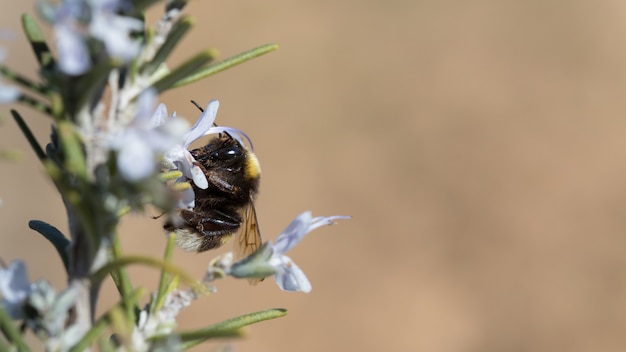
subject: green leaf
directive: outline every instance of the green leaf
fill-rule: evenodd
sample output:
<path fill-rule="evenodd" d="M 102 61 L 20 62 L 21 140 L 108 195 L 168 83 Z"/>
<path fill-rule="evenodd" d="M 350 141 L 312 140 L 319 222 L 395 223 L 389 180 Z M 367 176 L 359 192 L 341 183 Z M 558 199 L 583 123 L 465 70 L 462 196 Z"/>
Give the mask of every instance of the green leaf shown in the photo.
<path fill-rule="evenodd" d="M 21 16 L 22 26 L 28 40 L 29 41 L 37 59 L 41 67 L 48 69 L 52 68 L 54 65 L 54 59 L 50 50 L 50 49 L 45 41 L 45 37 L 33 17 L 27 13 Z"/>
<path fill-rule="evenodd" d="M 168 293 L 168 284 L 169 276 L 166 271 L 162 269 L 161 272 L 157 294 L 155 299 L 151 303 L 150 308 L 150 312 L 153 313 L 161 308 L 163 304 Z M 164 255 L 164 262 L 170 262 L 173 255 L 173 251 L 175 246 L 175 241 L 176 235 L 172 232 L 168 232 L 168 238 Z"/>
<path fill-rule="evenodd" d="M 79 136 L 78 135 L 73 124 L 67 121 L 60 121 L 57 126 L 60 139 L 62 140 L 61 144 L 63 148 L 65 166 L 68 172 L 75 175 L 84 180 L 88 179 L 86 162 Z"/>
<path fill-rule="evenodd" d="M 10 343 L 14 345 L 17 351 L 22 352 L 30 351 L 30 349 L 27 345 L 22 334 L 15 325 L 11 317 L 4 309 L 0 304 L 0 329 L 6 338 Z"/>
<path fill-rule="evenodd" d="M 37 220 L 31 220 L 28 224 L 30 228 L 39 233 L 47 239 L 55 248 L 60 256 L 66 271 L 67 272 L 69 268 L 69 259 L 67 251 L 70 245 L 70 241 L 55 227 L 45 222 Z"/>
<path fill-rule="evenodd" d="M 173 264 L 154 258 L 142 256 L 126 256 L 124 257 L 116 258 L 100 268 L 95 272 L 93 273 L 91 277 L 93 284 L 98 284 L 111 272 L 118 269 L 118 268 L 132 264 L 142 264 L 162 269 L 172 275 L 177 275 L 187 284 L 191 286 L 196 290 L 200 292 L 204 291 L 206 289 L 183 270 Z"/>
<path fill-rule="evenodd" d="M 44 95 L 48 93 L 45 87 L 39 84 L 34 82 L 30 79 L 7 67 L 0 65 L 0 73 L 6 78 L 11 81 L 16 83 L 23 87 L 31 90 L 37 93 Z"/>
<path fill-rule="evenodd" d="M 161 2 L 164 0 L 133 0 L 133 7 L 136 13 L 142 12 L 152 6 L 159 2 Z M 172 8 L 181 9 L 187 4 L 188 0 L 166 0 L 166 10 L 168 11 L 172 9 Z"/>
<path fill-rule="evenodd" d="M 263 321 L 278 318 L 287 315 L 287 309 L 277 308 L 248 314 L 217 323 L 201 329 L 180 333 L 179 336 L 183 343 L 183 348 L 187 349 L 197 345 L 211 338 L 239 336 L 242 334 L 240 329 L 246 326 Z M 157 341 L 166 339 L 168 335 L 159 335 L 150 340 Z"/>
<path fill-rule="evenodd" d="M 0 352 L 9 352 L 9 349 L 7 345 L 5 344 L 4 340 L 0 340 Z"/>
<path fill-rule="evenodd" d="M 180 42 L 184 36 L 192 27 L 195 23 L 195 19 L 190 17 L 184 17 L 175 23 L 166 40 L 157 52 L 151 62 L 147 63 L 141 70 L 150 73 L 154 72 L 169 56 Z"/>
<path fill-rule="evenodd" d="M 136 320 L 135 314 L 135 310 L 139 309 L 139 305 L 129 301 L 129 298 L 133 293 L 132 283 L 124 266 L 112 271 L 111 276 L 122 298 L 126 303 L 125 312 L 128 323 L 131 324 Z M 122 257 L 122 251 L 118 233 L 114 234 L 111 239 L 111 245 L 109 249 L 109 254 L 110 260 Z"/>
<path fill-rule="evenodd" d="M 136 13 L 142 12 L 153 5 L 159 2 L 161 2 L 164 0 L 133 0 L 133 7 Z M 173 10 L 177 10 L 177 13 L 184 8 L 190 0 L 166 0 L 166 12 Z"/>
<path fill-rule="evenodd" d="M 216 50 L 210 49 L 198 54 L 162 78 L 153 85 L 156 90 L 160 93 L 171 88 L 179 81 L 186 79 L 200 68 L 215 58 L 218 54 Z"/>
<path fill-rule="evenodd" d="M 17 100 L 21 103 L 31 107 L 36 110 L 40 111 L 48 115 L 52 115 L 52 108 L 48 105 L 33 97 L 22 93 L 18 98 Z"/>
<path fill-rule="evenodd" d="M 12 109 L 10 111 L 19 128 L 25 136 L 27 140 L 33 149 L 38 158 L 42 161 L 48 159 L 44 151 L 36 139 L 36 138 L 24 120 L 21 116 L 17 111 Z"/>
<path fill-rule="evenodd" d="M 218 63 L 206 66 L 189 76 L 176 82 L 173 87 L 180 87 L 197 81 L 235 66 L 278 49 L 278 44 L 266 44 L 226 59 Z"/>
<path fill-rule="evenodd" d="M 186 6 L 189 1 L 190 0 L 167 0 L 166 5 L 166 11 L 176 10 L 180 11 L 181 10 Z"/>

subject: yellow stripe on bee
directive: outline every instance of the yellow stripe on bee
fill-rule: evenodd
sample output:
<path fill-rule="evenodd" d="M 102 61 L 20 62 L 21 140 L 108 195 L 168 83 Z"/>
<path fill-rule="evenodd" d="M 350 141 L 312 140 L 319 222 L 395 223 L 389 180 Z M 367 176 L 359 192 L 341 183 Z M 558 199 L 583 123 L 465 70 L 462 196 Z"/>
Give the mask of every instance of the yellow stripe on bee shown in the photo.
<path fill-rule="evenodd" d="M 250 179 L 252 179 L 260 177 L 261 170 L 259 162 L 257 158 L 254 153 L 250 152 L 248 154 L 247 161 L 245 167 L 245 176 Z"/>

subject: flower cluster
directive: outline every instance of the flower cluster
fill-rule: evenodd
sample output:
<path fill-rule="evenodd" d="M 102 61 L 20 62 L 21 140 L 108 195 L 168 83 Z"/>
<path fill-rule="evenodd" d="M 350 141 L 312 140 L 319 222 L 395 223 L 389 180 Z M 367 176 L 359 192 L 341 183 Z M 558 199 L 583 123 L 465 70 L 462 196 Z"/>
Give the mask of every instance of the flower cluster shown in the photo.
<path fill-rule="evenodd" d="M 129 16 L 119 15 L 129 12 L 132 8 L 132 2 L 127 0 L 89 0 L 87 1 L 63 1 L 57 5 L 42 1 L 39 6 L 43 15 L 53 26 L 60 70 L 69 75 L 80 75 L 86 73 L 92 66 L 92 57 L 88 46 L 90 42 L 97 41 L 104 46 L 106 55 L 113 59 L 128 63 L 140 53 L 141 43 L 132 37 L 132 33 L 142 31 L 145 27 L 141 20 Z"/>

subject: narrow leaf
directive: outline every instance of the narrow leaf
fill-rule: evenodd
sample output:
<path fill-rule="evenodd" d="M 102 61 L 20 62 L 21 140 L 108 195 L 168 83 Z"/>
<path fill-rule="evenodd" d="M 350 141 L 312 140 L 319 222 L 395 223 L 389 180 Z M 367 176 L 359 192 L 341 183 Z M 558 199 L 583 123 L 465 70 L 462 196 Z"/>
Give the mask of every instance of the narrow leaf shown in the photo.
<path fill-rule="evenodd" d="M 8 352 L 10 351 L 8 347 L 3 340 L 0 340 L 0 352 Z"/>
<path fill-rule="evenodd" d="M 0 329 L 8 341 L 15 346 L 17 351 L 22 352 L 30 351 L 30 350 L 25 341 L 22 333 L 19 331 L 11 317 L 3 308 L 0 304 Z"/>
<path fill-rule="evenodd" d="M 18 84 L 23 87 L 40 94 L 45 95 L 48 93 L 45 87 L 39 84 L 11 69 L 5 66 L 0 65 L 0 72 L 2 76 Z"/>
<path fill-rule="evenodd" d="M 214 59 L 217 55 L 217 51 L 209 49 L 198 54 L 162 78 L 153 85 L 156 90 L 160 93 L 171 88 L 175 83 L 188 77 L 206 64 Z"/>
<path fill-rule="evenodd" d="M 184 350 L 197 345 L 211 338 L 231 336 L 237 336 L 241 334 L 240 329 L 246 326 L 263 321 L 278 318 L 287 315 L 287 309 L 277 308 L 248 314 L 234 318 L 200 329 L 192 331 L 179 333 L 179 337 L 184 344 Z M 166 339 L 168 335 L 163 335 L 152 338 L 156 341 Z"/>
<path fill-rule="evenodd" d="M 78 135 L 74 127 L 70 122 L 64 121 L 60 121 L 58 124 L 58 130 L 59 136 L 62 141 L 61 145 L 63 148 L 65 165 L 68 171 L 82 179 L 87 179 L 87 174 L 86 161 Z"/>
<path fill-rule="evenodd" d="M 167 295 L 169 276 L 166 271 L 162 269 L 160 277 L 158 290 L 157 293 L 156 298 L 152 303 L 150 307 L 150 312 L 153 313 L 161 308 L 164 302 Z M 164 255 L 164 262 L 170 262 L 173 254 L 173 250 L 175 246 L 175 241 L 176 235 L 172 232 L 168 233 L 168 238 Z"/>
<path fill-rule="evenodd" d="M 67 272 L 69 268 L 69 259 L 67 251 L 70 245 L 70 241 L 55 227 L 45 222 L 37 220 L 31 220 L 28 224 L 30 228 L 39 233 L 43 236 L 54 246 L 62 261 L 66 271 Z"/>
<path fill-rule="evenodd" d="M 111 272 L 111 276 L 113 279 L 123 300 L 126 302 L 125 311 L 128 322 L 132 324 L 135 320 L 135 309 L 138 309 L 138 303 L 130 300 L 130 297 L 133 293 L 132 283 L 131 282 L 125 267 L 122 266 L 116 270 Z M 109 255 L 111 260 L 122 257 L 123 256 L 119 238 L 119 235 L 115 234 L 111 239 L 111 246 L 109 250 Z"/>
<path fill-rule="evenodd" d="M 178 275 L 187 284 L 191 286 L 196 290 L 201 292 L 205 290 L 205 288 L 189 275 L 179 268 L 168 262 L 149 257 L 141 256 L 124 256 L 111 261 L 93 273 L 91 278 L 93 283 L 96 284 L 100 283 L 109 273 L 121 267 L 132 264 L 142 264 L 162 269 L 173 275 Z"/>
<path fill-rule="evenodd" d="M 33 149 L 38 158 L 42 161 L 48 159 L 44 151 L 36 139 L 36 138 L 24 120 L 21 116 L 17 111 L 12 109 L 10 111 L 12 115 L 18 126 L 22 132 Z"/>
<path fill-rule="evenodd" d="M 50 106 L 31 96 L 29 96 L 25 94 L 21 94 L 18 98 L 17 100 L 23 104 L 24 104 L 31 107 L 36 110 L 40 111 L 48 115 L 52 115 L 52 110 Z"/>
<path fill-rule="evenodd" d="M 227 69 L 235 66 L 278 49 L 278 44 L 267 44 L 247 51 L 226 59 L 220 62 L 202 68 L 185 78 L 178 81 L 174 84 L 174 87 L 180 87 L 197 81 L 204 78 L 223 71 Z"/>
<path fill-rule="evenodd" d="M 45 41 L 45 37 L 33 17 L 29 14 L 25 14 L 21 17 L 23 29 L 41 67 L 48 69 L 54 65 L 54 60 L 50 49 Z"/>

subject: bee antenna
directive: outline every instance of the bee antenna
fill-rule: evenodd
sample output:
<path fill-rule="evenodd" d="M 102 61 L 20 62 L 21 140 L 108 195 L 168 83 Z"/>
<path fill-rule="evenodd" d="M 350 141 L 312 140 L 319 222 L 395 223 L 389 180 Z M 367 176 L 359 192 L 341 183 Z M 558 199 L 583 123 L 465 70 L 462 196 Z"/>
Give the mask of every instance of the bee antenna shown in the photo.
<path fill-rule="evenodd" d="M 202 112 L 204 112 L 204 110 L 196 101 L 192 100 L 189 101 L 195 106 Z M 231 139 L 233 139 L 233 137 L 227 132 L 222 132 L 225 134 Z M 218 135 L 221 139 L 222 134 L 223 133 L 219 133 Z M 215 123 L 212 124 L 217 127 L 218 125 Z"/>
<path fill-rule="evenodd" d="M 191 103 L 195 106 L 202 112 L 204 112 L 204 110 L 196 101 L 192 100 L 191 99 Z"/>

